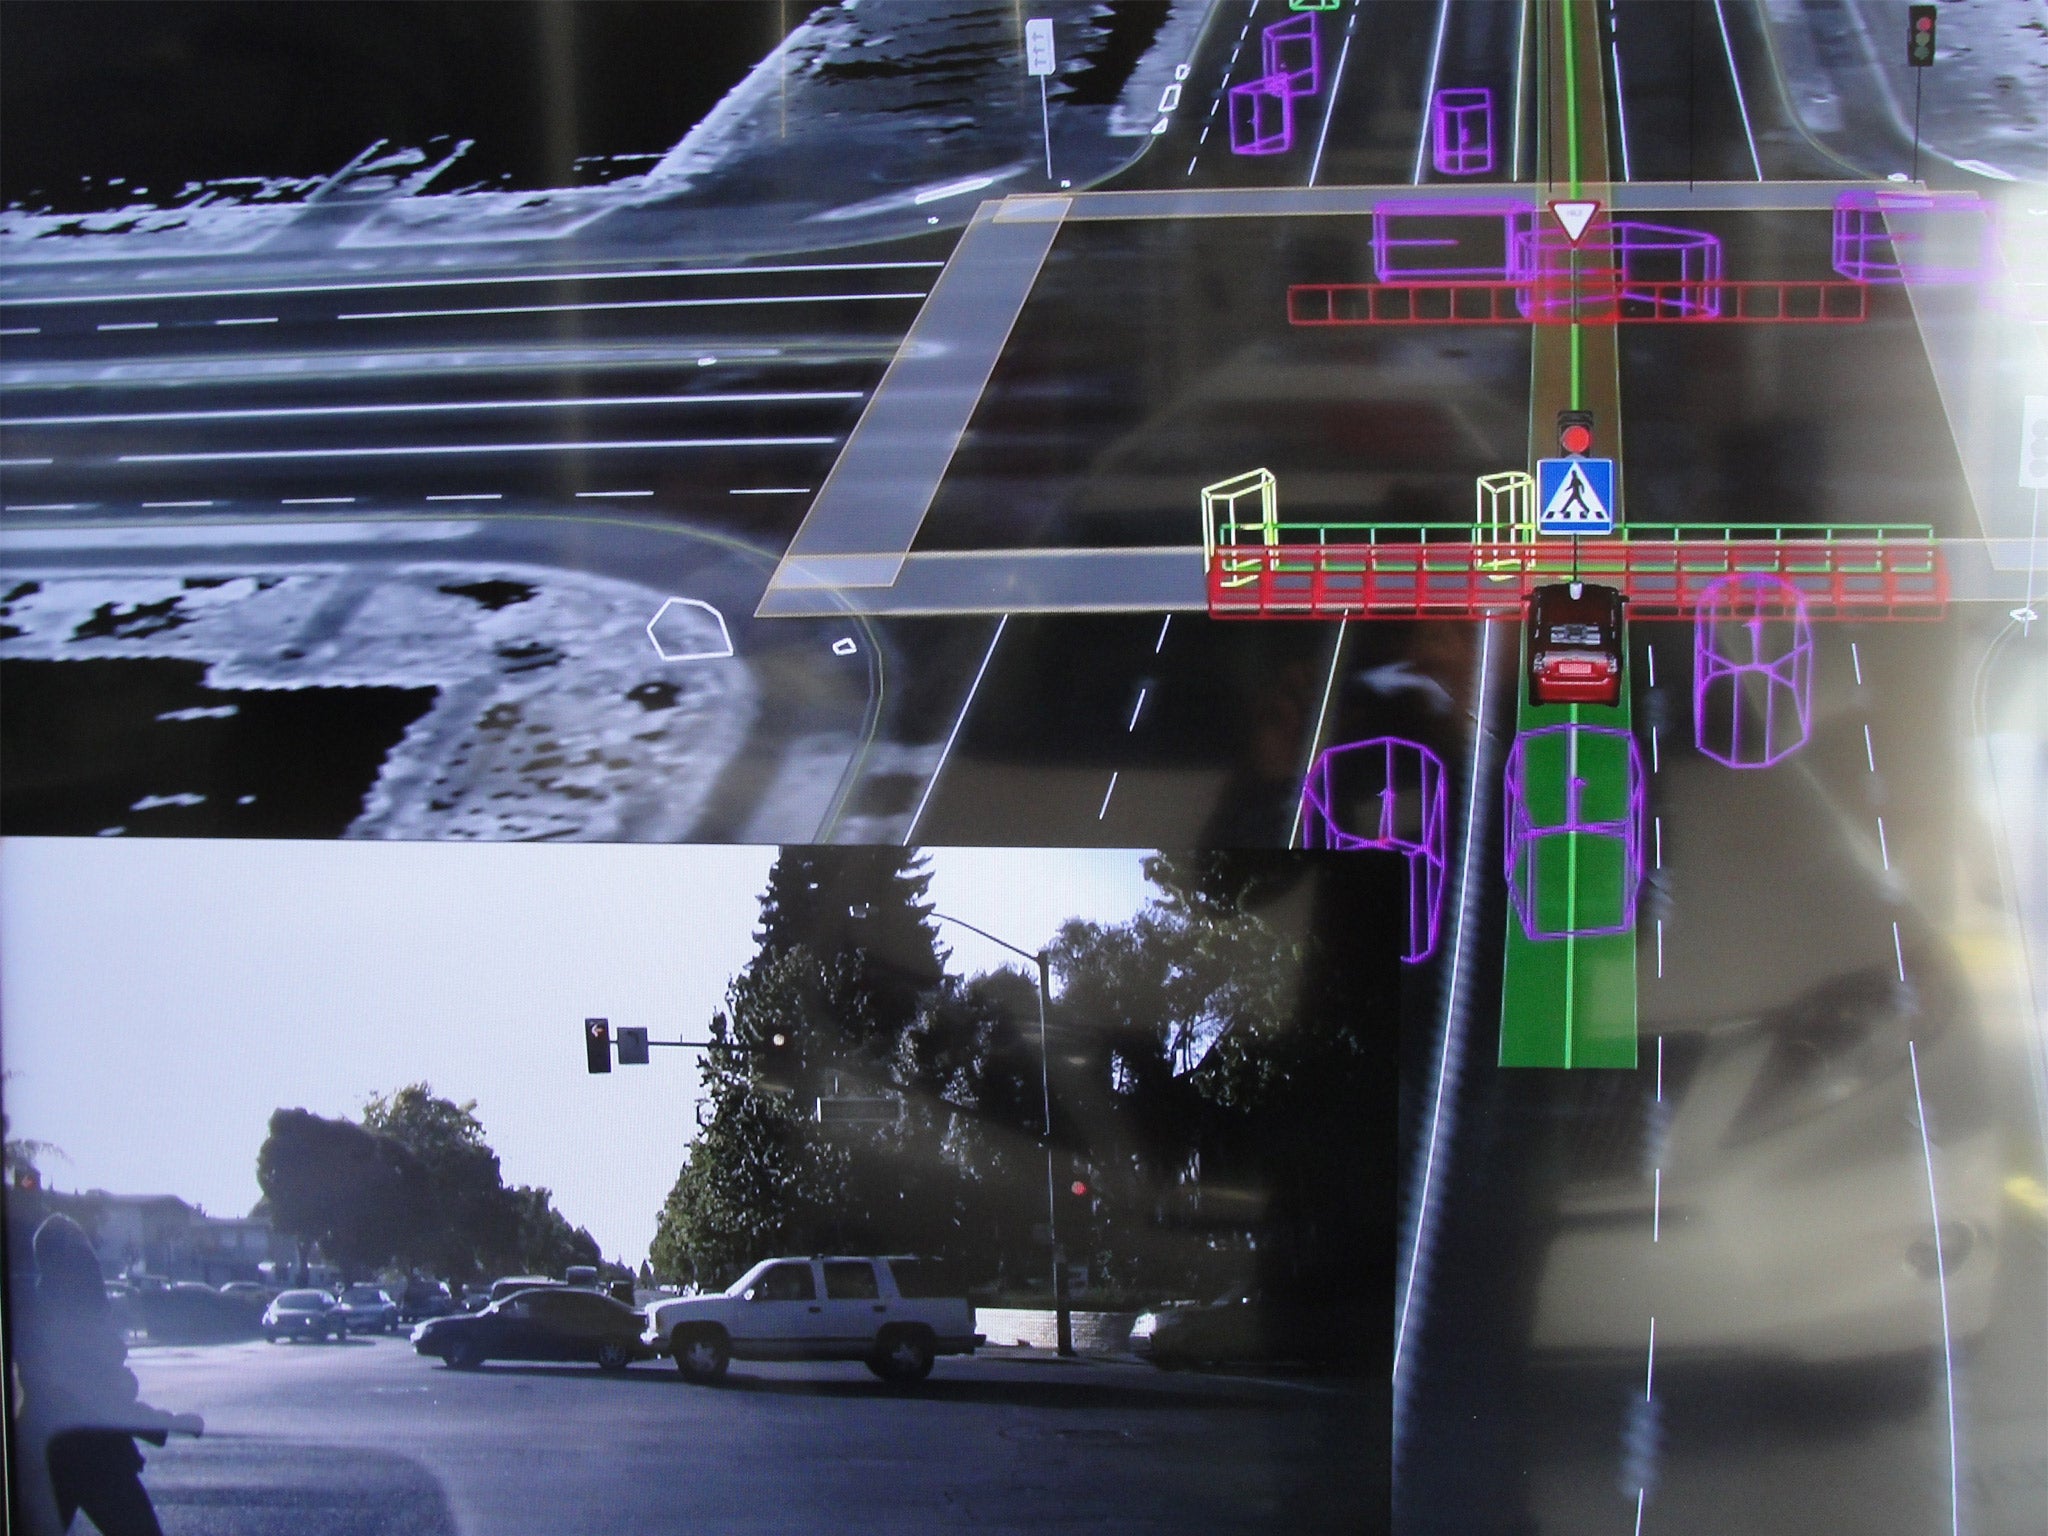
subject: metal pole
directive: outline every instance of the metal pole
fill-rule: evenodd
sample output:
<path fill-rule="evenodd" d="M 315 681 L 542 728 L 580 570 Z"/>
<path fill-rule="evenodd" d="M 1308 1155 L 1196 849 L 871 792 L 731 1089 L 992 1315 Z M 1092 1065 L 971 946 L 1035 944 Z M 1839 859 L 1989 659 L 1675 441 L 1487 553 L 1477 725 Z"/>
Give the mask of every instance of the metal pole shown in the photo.
<path fill-rule="evenodd" d="M 1049 1080 L 1049 1032 L 1048 1028 L 1050 957 L 1046 951 L 1027 951 L 967 921 L 933 910 L 932 918 L 963 927 L 1005 950 L 1036 962 L 1040 1025 L 1043 1132 L 1045 1138 L 1048 1211 L 1047 1232 L 1052 1252 L 1053 1280 L 1058 1353 L 1063 1356 L 1073 1356 L 1071 1317 L 1065 1283 L 1064 1258 L 1057 1237 L 1057 1203 Z"/>
<path fill-rule="evenodd" d="M 1049 110 L 1047 102 L 1047 93 L 1046 76 L 1040 75 L 1041 93 L 1042 124 L 1045 154 L 1046 176 L 1049 184 L 1053 179 L 1049 129 Z"/>
<path fill-rule="evenodd" d="M 1071 1316 L 1066 1287 L 1064 1257 L 1057 1234 L 1057 1206 L 1049 1083 L 1049 1037 L 1047 1025 L 1049 994 L 1049 957 L 1042 951 L 1034 957 L 1038 966 L 1042 1096 L 1045 1140 L 1048 1211 L 1048 1232 L 1052 1254 L 1057 1353 L 1063 1356 L 1073 1356 Z"/>
<path fill-rule="evenodd" d="M 1912 180 L 1918 181 L 1918 168 L 1920 141 L 1921 99 L 1922 82 L 1924 78 L 1925 69 L 1914 69 L 1914 76 L 1916 84 L 1912 155 Z"/>

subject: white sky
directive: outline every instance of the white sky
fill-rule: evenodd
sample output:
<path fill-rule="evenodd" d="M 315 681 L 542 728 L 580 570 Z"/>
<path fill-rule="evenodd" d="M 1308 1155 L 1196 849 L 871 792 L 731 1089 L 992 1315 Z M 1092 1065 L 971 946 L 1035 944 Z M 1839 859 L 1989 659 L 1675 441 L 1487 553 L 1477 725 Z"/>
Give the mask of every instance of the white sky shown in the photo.
<path fill-rule="evenodd" d="M 547 1185 L 570 1222 L 589 1227 L 608 1255 L 638 1265 L 695 1126 L 695 1053 L 656 1050 L 651 1066 L 589 1076 L 580 1039 L 586 1015 L 648 1026 L 657 1038 L 701 1038 L 731 976 L 747 962 L 773 848 L 118 839 L 0 840 L 0 1043 L 9 1134 L 56 1144 L 43 1169 L 54 1187 L 179 1195 L 217 1214 L 243 1214 L 259 1197 L 254 1164 L 270 1112 L 281 1106 L 354 1117 L 368 1096 L 423 1079 L 454 1100 L 472 1099 L 508 1182 Z M 939 849 L 929 852 L 937 908 L 1035 949 L 1070 915 L 1121 922 L 1150 895 L 1134 851 Z M 956 926 L 939 926 L 957 974 L 991 969 L 1011 958 Z"/>

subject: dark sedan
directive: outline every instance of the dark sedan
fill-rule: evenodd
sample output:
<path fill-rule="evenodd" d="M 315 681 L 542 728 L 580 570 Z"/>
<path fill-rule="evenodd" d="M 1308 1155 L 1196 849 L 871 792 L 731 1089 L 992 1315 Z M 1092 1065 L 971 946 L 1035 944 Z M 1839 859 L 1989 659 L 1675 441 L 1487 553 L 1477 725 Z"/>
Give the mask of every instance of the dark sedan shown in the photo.
<path fill-rule="evenodd" d="M 438 1318 L 420 1324 L 410 1335 L 419 1354 L 439 1357 L 454 1369 L 473 1369 L 492 1359 L 532 1361 L 580 1361 L 594 1363 L 606 1371 L 620 1371 L 651 1354 L 642 1337 L 644 1319 L 640 1313 L 600 1293 L 562 1288 L 521 1291 L 494 1303 L 478 1314 Z"/>
<path fill-rule="evenodd" d="M 346 1317 L 338 1310 L 334 1296 L 324 1291 L 306 1289 L 284 1291 L 273 1300 L 261 1319 L 262 1332 L 272 1342 L 302 1338 L 345 1340 L 347 1336 Z"/>

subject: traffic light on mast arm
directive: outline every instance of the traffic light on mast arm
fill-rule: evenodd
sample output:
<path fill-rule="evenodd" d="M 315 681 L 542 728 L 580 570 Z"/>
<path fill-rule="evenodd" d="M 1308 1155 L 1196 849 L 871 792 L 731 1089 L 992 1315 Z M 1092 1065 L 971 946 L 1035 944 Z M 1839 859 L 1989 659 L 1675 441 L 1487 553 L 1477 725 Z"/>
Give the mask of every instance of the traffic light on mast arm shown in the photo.
<path fill-rule="evenodd" d="M 1933 4 L 1915 4 L 1908 7 L 1909 34 L 1908 43 L 1908 66 L 1919 68 L 1929 67 L 1935 62 L 1936 44 L 1936 17 L 1937 7 Z"/>
<path fill-rule="evenodd" d="M 765 1091 L 780 1093 L 795 1092 L 800 1085 L 801 1065 L 794 1035 L 786 1030 L 777 1028 L 766 1033 L 750 1049 L 756 1084 Z"/>
<path fill-rule="evenodd" d="M 584 1042 L 586 1046 L 588 1073 L 593 1074 L 609 1074 L 612 1069 L 611 1053 L 612 1049 L 611 1031 L 608 1018 L 586 1018 L 584 1025 Z"/>

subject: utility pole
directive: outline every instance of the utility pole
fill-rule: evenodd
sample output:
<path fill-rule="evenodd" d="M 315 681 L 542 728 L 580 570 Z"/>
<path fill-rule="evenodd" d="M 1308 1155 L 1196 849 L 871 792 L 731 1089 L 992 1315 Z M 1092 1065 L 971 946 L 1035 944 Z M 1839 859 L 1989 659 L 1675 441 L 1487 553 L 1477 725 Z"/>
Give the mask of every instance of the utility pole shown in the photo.
<path fill-rule="evenodd" d="M 1066 1282 L 1065 1256 L 1059 1241 L 1057 1225 L 1057 1201 L 1049 1079 L 1049 1035 L 1048 1031 L 1050 959 L 1047 952 L 1026 950 L 957 917 L 934 911 L 931 915 L 937 920 L 957 925 L 1014 954 L 1034 962 L 1037 974 L 1040 1031 L 1043 1131 L 1046 1159 L 1047 1231 L 1052 1254 L 1052 1271 L 1057 1353 L 1062 1356 L 1073 1356 L 1071 1312 Z"/>

